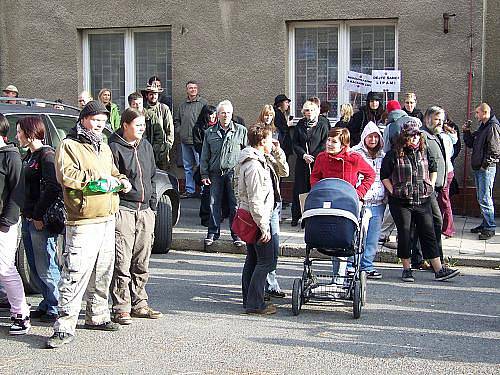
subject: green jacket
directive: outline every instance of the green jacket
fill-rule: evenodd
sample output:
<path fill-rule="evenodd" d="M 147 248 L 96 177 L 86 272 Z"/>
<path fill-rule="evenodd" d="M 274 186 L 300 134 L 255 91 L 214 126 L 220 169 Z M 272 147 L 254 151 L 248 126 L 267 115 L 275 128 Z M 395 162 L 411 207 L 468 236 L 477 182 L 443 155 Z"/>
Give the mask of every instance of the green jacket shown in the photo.
<path fill-rule="evenodd" d="M 231 121 L 225 136 L 222 136 L 220 123 L 207 129 L 205 134 L 200 162 L 200 170 L 202 179 L 207 178 L 211 175 L 222 175 L 233 169 L 237 164 L 239 160 L 240 151 L 247 146 L 247 130 L 244 126 Z"/>
<path fill-rule="evenodd" d="M 110 108 L 107 109 L 110 110 L 109 121 L 110 125 L 114 132 L 120 128 L 121 115 L 120 117 L 120 111 L 117 104 L 113 103 L 111 103 Z"/>
<path fill-rule="evenodd" d="M 179 134 L 181 142 L 185 144 L 193 144 L 193 140 L 192 131 L 195 124 L 203 107 L 209 103 L 203 98 L 198 96 L 192 101 L 186 100 L 180 104 L 179 108 L 175 116 L 175 122 L 176 132 Z"/>
<path fill-rule="evenodd" d="M 168 153 L 170 149 L 167 142 L 166 136 L 164 130 L 158 117 L 156 113 L 150 109 L 144 109 L 146 128 L 143 138 L 147 140 L 152 146 L 156 164 L 158 168 L 162 169 L 164 159 L 168 159 Z"/>
<path fill-rule="evenodd" d="M 156 115 L 163 130 L 163 139 L 160 144 L 158 140 L 156 148 L 154 146 L 155 158 L 158 168 L 165 170 L 167 169 L 169 162 L 169 154 L 174 142 L 174 125 L 172 115 L 170 109 L 165 103 L 158 102 L 154 105 L 146 104 L 146 109 L 150 112 Z"/>

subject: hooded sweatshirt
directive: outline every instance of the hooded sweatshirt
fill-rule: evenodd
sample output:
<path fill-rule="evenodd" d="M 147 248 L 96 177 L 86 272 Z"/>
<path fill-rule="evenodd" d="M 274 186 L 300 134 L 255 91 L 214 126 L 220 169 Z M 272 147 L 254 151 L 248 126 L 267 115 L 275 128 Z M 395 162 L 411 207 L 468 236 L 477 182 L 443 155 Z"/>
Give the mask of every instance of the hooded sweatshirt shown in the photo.
<path fill-rule="evenodd" d="M 0 147 L 0 226 L 11 226 L 18 223 L 20 212 L 20 207 L 22 207 L 24 202 L 24 186 L 22 176 L 22 163 L 19 151 L 14 145 L 8 144 Z"/>
<path fill-rule="evenodd" d="M 363 199 L 375 180 L 375 171 L 365 160 L 362 155 L 357 152 L 352 151 L 349 147 L 344 147 L 340 153 L 334 155 L 325 151 L 320 153 L 317 157 L 310 179 L 311 188 L 320 180 L 326 178 L 339 178 L 345 180 L 355 187 L 359 198 Z M 358 183 L 361 174 L 364 177 L 359 185 Z"/>
<path fill-rule="evenodd" d="M 150 208 L 155 212 L 157 204 L 156 191 L 154 180 L 156 173 L 155 159 L 152 146 L 146 140 L 142 139 L 132 145 L 123 138 L 123 129 L 120 129 L 109 137 L 109 146 L 113 155 L 114 161 L 120 172 L 127 176 L 133 188 L 127 193 L 120 192 L 120 207 L 123 207 L 138 211 Z"/>
<path fill-rule="evenodd" d="M 367 163 L 371 165 L 375 172 L 375 181 L 364 197 L 365 204 L 371 206 L 383 204 L 386 196 L 386 190 L 380 178 L 380 171 L 385 152 L 383 151 L 384 141 L 381 133 L 377 125 L 370 121 L 365 127 L 361 135 L 361 140 L 352 150 L 360 153 L 367 162 Z M 380 143 L 380 148 L 376 155 L 372 156 L 369 152 L 367 146 L 366 148 L 365 140 L 368 135 L 376 132 L 380 138 L 379 145 Z"/>
<path fill-rule="evenodd" d="M 239 159 L 239 174 L 238 187 L 239 207 L 249 211 L 254 221 L 262 232 L 267 234 L 270 230 L 270 222 L 275 203 L 275 190 L 271 175 L 271 169 L 266 160 L 264 153 L 250 146 L 248 146 L 241 151 Z"/>

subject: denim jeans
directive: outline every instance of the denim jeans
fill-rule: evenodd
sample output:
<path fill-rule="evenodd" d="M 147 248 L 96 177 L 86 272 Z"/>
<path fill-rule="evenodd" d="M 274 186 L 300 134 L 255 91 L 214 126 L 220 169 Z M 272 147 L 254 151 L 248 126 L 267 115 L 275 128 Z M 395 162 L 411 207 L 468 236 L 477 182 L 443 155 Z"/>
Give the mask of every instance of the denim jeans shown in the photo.
<path fill-rule="evenodd" d="M 281 212 L 281 201 L 273 211 L 271 218 L 271 222 L 273 247 L 274 255 L 273 266 L 273 270 L 268 273 L 266 283 L 266 289 L 269 291 L 275 291 L 280 292 L 281 290 L 277 278 L 276 273 L 279 251 L 280 242 L 279 241 L 279 235 L 280 229 L 279 224 Z"/>
<path fill-rule="evenodd" d="M 199 165 L 199 155 L 192 144 L 187 144 L 181 143 L 182 152 L 182 156 L 183 166 L 185 174 L 185 188 L 186 192 L 191 194 L 195 192 L 195 184 L 193 176 L 194 172 L 194 168 Z"/>
<path fill-rule="evenodd" d="M 481 211 L 483 218 L 481 226 L 485 229 L 495 231 L 496 225 L 494 214 L 494 205 L 492 196 L 496 171 L 496 165 L 492 165 L 485 170 L 475 170 L 474 174 L 476 189 L 476 195 Z"/>
<path fill-rule="evenodd" d="M 242 273 L 242 285 L 243 305 L 246 310 L 261 310 L 265 308 L 264 295 L 264 291 L 267 275 L 273 268 L 274 259 L 273 238 L 272 224 L 271 227 L 271 239 L 269 242 L 261 244 L 247 244 L 247 254 Z"/>
<path fill-rule="evenodd" d="M 236 212 L 237 204 L 232 184 L 233 184 L 233 176 L 234 172 L 231 171 L 222 176 L 210 175 L 211 184 L 210 187 L 210 213 L 208 230 L 208 234 L 213 235 L 217 239 L 220 235 L 220 230 L 221 210 L 222 200 L 227 198 L 230 213 L 229 218 L 229 226 L 231 227 Z M 231 234 L 234 240 L 235 236 L 231 229 Z"/>
<path fill-rule="evenodd" d="M 0 231 L 0 282 L 5 289 L 11 307 L 10 311 L 12 316 L 20 314 L 24 317 L 29 316 L 29 307 L 26 301 L 22 280 L 16 268 L 15 263 L 19 225 L 15 224 L 10 226 L 7 232 Z"/>
<path fill-rule="evenodd" d="M 368 229 L 366 236 L 364 253 L 361 259 L 361 270 L 369 272 L 374 270 L 373 261 L 375 257 L 378 247 L 378 240 L 380 235 L 381 227 L 384 216 L 385 204 L 381 204 L 376 206 L 366 207 L 366 211 L 367 210 L 371 211 L 371 217 L 369 222 Z"/>
<path fill-rule="evenodd" d="M 22 220 L 22 236 L 28 262 L 36 283 L 40 286 L 41 292 L 43 299 L 39 304 L 37 309 L 51 314 L 58 314 L 58 300 L 59 296 L 58 285 L 60 278 L 60 269 L 57 263 L 57 235 L 50 234 L 46 229 L 37 230 L 32 221 L 24 218 Z"/>

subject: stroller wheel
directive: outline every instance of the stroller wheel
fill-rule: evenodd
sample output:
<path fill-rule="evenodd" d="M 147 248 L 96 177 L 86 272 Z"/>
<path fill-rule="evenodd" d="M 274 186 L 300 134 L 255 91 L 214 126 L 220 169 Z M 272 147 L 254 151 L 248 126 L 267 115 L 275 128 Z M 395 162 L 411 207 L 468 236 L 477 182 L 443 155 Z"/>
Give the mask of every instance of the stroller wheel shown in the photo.
<path fill-rule="evenodd" d="M 364 306 L 365 306 L 366 302 L 366 298 L 367 282 L 367 276 L 366 271 L 361 271 L 360 274 L 360 279 L 361 299 L 361 305 Z"/>
<path fill-rule="evenodd" d="M 293 315 L 297 316 L 300 312 L 301 307 L 302 303 L 302 279 L 298 278 L 294 280 L 292 292 L 292 311 Z"/>
<path fill-rule="evenodd" d="M 362 303 L 361 302 L 361 286 L 359 281 L 354 281 L 353 290 L 353 315 L 355 319 L 359 318 L 361 314 Z"/>

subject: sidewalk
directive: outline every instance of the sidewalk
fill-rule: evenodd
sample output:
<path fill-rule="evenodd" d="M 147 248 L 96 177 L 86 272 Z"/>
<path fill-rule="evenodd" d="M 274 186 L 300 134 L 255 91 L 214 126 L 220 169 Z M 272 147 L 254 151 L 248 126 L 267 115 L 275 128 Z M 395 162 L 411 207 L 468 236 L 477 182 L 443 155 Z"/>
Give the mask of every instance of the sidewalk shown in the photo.
<path fill-rule="evenodd" d="M 485 267 L 492 268 L 500 266 L 500 234 L 487 241 L 481 241 L 477 239 L 478 235 L 470 233 L 469 229 L 480 224 L 481 219 L 471 217 L 455 216 L 455 223 L 456 233 L 455 237 L 448 239 L 442 239 L 444 256 L 454 265 Z M 203 241 L 206 236 L 207 228 L 200 225 L 198 214 L 200 199 L 182 199 L 181 204 L 181 217 L 178 224 L 174 229 L 172 249 L 179 250 L 189 250 L 245 254 L 245 247 L 238 248 L 233 245 L 230 237 L 228 219 L 223 222 L 220 240 L 214 242 L 209 248 L 205 249 Z M 290 226 L 290 208 L 283 212 L 283 221 L 281 225 L 280 242 L 280 256 L 304 257 L 305 245 L 303 239 L 304 234 L 302 228 Z M 376 261 L 391 262 L 397 262 L 396 250 L 381 246 L 377 255 Z M 391 239 L 396 240 L 393 232 Z"/>

